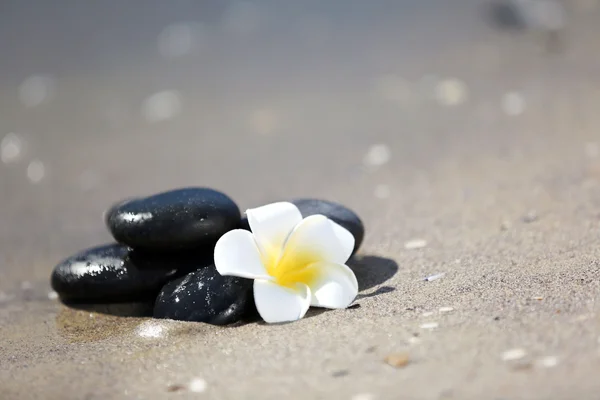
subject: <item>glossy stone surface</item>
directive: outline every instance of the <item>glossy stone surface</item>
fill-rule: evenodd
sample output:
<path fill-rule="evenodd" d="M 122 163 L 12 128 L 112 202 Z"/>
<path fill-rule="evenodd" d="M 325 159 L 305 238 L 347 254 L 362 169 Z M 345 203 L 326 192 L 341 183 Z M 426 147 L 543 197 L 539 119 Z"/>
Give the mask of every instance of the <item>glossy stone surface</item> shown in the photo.
<path fill-rule="evenodd" d="M 178 271 L 198 268 L 202 263 L 194 264 L 192 258 L 184 262 L 176 257 L 170 260 L 156 258 L 135 253 L 128 247 L 120 244 L 110 244 L 85 250 L 64 260 L 56 266 L 51 276 L 51 286 L 60 296 L 64 301 L 90 301 L 105 302 L 140 301 L 151 299 L 157 295 L 161 288 L 168 280 L 178 276 Z"/>
<path fill-rule="evenodd" d="M 125 201 L 117 204 L 107 211 L 106 218 L 106 223 L 114 238 L 119 242 L 137 249 L 142 249 L 152 251 L 170 251 L 207 248 L 212 252 L 212 247 L 219 237 L 228 231 L 238 227 L 240 223 L 240 210 L 231 198 L 220 192 L 206 188 L 184 188 L 161 193 L 147 197 Z"/>
<path fill-rule="evenodd" d="M 252 293 L 253 280 L 228 276 L 221 276 L 213 265 L 211 265 L 188 274 L 170 282 L 164 286 L 156 300 L 154 311 L 154 317 L 178 320 L 202 322 L 218 325 L 230 324 L 238 321 L 254 308 Z"/>

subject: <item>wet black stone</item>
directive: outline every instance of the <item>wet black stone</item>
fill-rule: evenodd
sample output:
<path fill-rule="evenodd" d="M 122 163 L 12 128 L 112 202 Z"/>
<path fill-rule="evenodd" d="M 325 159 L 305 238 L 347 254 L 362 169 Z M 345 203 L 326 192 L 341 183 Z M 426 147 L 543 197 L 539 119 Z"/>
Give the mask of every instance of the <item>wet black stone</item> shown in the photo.
<path fill-rule="evenodd" d="M 217 325 L 225 325 L 240 321 L 246 314 L 251 313 L 254 306 L 252 294 L 252 280 L 242 278 L 220 275 L 214 266 L 207 266 L 166 284 L 161 291 L 156 300 L 153 317 L 178 320 L 204 322 Z"/>
<path fill-rule="evenodd" d="M 365 229 L 361 220 L 355 212 L 340 204 L 330 201 L 315 199 L 298 199 L 290 202 L 296 205 L 304 218 L 311 215 L 320 214 L 325 216 L 337 223 L 351 232 L 355 239 L 355 244 L 353 254 L 358 250 L 364 238 Z M 245 216 L 241 222 L 241 229 L 250 230 L 248 221 Z"/>
<path fill-rule="evenodd" d="M 344 206 L 334 202 L 316 199 L 297 199 L 290 202 L 297 206 L 304 218 L 311 215 L 321 214 L 327 217 L 351 232 L 355 239 L 355 245 L 353 253 L 357 251 L 362 243 L 365 231 L 364 225 L 359 217 L 355 212 Z"/>
<path fill-rule="evenodd" d="M 168 251 L 207 248 L 211 250 L 218 238 L 228 231 L 239 227 L 240 221 L 240 212 L 238 206 L 226 195 L 217 191 L 206 188 L 183 188 L 162 193 L 147 197 L 125 201 L 117 204 L 107 211 L 106 218 L 106 224 L 116 240 L 133 248 L 151 251 Z"/>
<path fill-rule="evenodd" d="M 155 298 L 164 284 L 171 279 L 175 278 L 188 271 L 205 265 L 201 259 L 174 257 L 170 259 L 158 259 L 150 255 L 146 256 L 136 253 L 128 247 L 120 244 L 110 244 L 85 250 L 63 261 L 56 266 L 51 277 L 51 286 L 60 296 L 63 301 L 76 302 L 94 301 L 106 303 L 128 301 L 142 301 Z"/>

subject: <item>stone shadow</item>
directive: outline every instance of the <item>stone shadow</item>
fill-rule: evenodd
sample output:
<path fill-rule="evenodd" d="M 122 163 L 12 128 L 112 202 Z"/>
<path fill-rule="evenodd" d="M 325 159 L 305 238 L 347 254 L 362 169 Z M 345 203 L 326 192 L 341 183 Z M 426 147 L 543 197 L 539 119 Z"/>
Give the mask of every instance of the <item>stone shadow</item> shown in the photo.
<path fill-rule="evenodd" d="M 356 300 L 373 297 L 383 294 L 389 293 L 394 291 L 397 290 L 393 287 L 389 286 L 383 286 L 370 293 L 360 294 L 360 292 L 357 296 Z"/>
<path fill-rule="evenodd" d="M 398 264 L 392 259 L 376 256 L 368 255 L 363 256 L 353 256 L 348 262 L 348 266 L 355 272 L 359 287 L 359 292 L 366 290 L 382 284 L 388 280 L 396 274 L 398 270 Z M 388 292 L 392 290 L 385 291 L 383 287 L 376 290 L 379 291 Z"/>

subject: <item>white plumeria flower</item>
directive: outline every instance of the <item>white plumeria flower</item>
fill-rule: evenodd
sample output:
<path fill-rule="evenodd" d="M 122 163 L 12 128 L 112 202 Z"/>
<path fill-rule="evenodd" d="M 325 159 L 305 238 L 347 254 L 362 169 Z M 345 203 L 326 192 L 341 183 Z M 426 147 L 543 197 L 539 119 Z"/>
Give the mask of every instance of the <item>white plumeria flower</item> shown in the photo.
<path fill-rule="evenodd" d="M 220 238 L 215 246 L 214 259 L 216 268 L 219 274 L 254 279 L 254 296 L 257 309 L 262 318 L 269 323 L 294 321 L 304 317 L 310 305 L 335 309 L 348 307 L 358 294 L 358 285 L 354 273 L 345 263 L 351 255 L 354 247 L 354 237 L 349 231 L 322 215 L 314 215 L 303 219 L 301 213 L 293 203 L 279 202 L 248 210 L 246 214 L 252 232 L 240 229 L 229 231 Z"/>

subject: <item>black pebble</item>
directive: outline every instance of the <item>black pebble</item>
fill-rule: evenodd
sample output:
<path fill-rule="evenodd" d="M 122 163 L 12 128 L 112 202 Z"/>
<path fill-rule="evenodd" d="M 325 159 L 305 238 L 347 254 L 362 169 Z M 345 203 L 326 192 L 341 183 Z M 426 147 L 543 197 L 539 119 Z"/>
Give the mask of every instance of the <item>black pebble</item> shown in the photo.
<path fill-rule="evenodd" d="M 234 323 L 239 321 L 254 308 L 252 292 L 253 281 L 249 279 L 220 275 L 214 266 L 207 266 L 170 282 L 165 285 L 158 296 L 155 304 L 154 313 L 154 318 L 161 318 L 188 321 L 204 322 L 216 325 L 224 325 Z"/>
<path fill-rule="evenodd" d="M 128 301 L 142 301 L 155 298 L 163 285 L 169 280 L 177 277 L 183 272 L 198 268 L 204 265 L 200 259 L 190 258 L 184 260 L 176 257 L 169 260 L 156 258 L 152 256 L 144 256 L 136 253 L 128 247 L 120 244 L 110 244 L 85 250 L 63 261 L 56 266 L 51 277 L 51 285 L 64 301 L 90 301 L 106 303 Z"/>
<path fill-rule="evenodd" d="M 184 188 L 166 192 L 143 198 L 135 199 L 119 203 L 108 210 L 106 216 L 106 224 L 116 240 L 133 248 L 149 251 L 165 251 L 197 249 L 206 249 L 210 252 L 218 239 L 225 233 L 238 227 L 240 223 L 240 212 L 238 206 L 226 195 L 217 191 L 206 188 Z"/>

